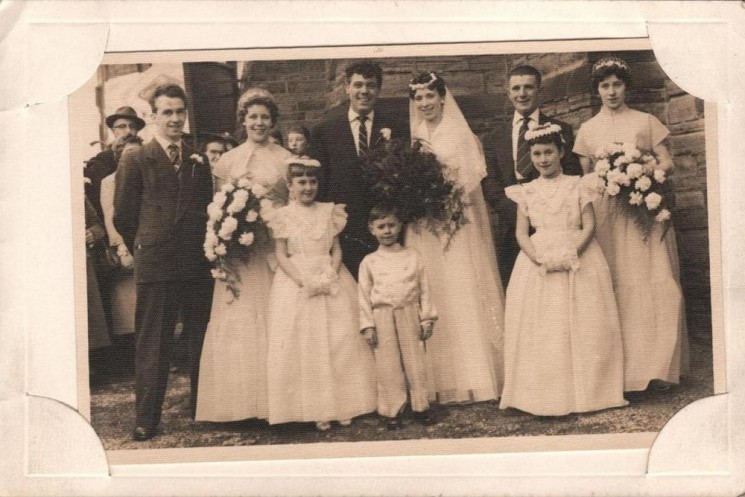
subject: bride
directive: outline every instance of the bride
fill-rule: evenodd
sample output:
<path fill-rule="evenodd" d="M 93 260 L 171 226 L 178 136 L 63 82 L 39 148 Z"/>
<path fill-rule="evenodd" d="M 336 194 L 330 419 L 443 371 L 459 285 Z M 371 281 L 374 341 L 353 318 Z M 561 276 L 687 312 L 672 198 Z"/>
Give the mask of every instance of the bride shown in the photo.
<path fill-rule="evenodd" d="M 496 258 L 487 210 L 480 183 L 486 175 L 486 165 L 480 142 L 470 129 L 456 102 L 440 76 L 427 72 L 413 79 L 410 85 L 410 123 L 412 140 L 421 141 L 424 150 L 434 153 L 445 169 L 444 176 L 454 178 L 466 191 L 468 204 L 465 214 L 469 222 L 456 233 L 445 250 L 440 239 L 422 226 L 409 226 L 406 235 L 406 246 L 416 248 L 422 255 L 426 265 L 432 294 L 439 316 L 434 334 L 427 343 L 427 353 L 430 364 L 430 391 L 436 393 L 436 400 L 441 403 L 493 400 L 500 396 L 502 377 L 502 357 L 504 294 L 496 263 Z"/>
<path fill-rule="evenodd" d="M 216 281 L 210 320 L 201 357 L 196 420 L 223 422 L 268 417 L 266 365 L 267 340 L 266 315 L 273 276 L 270 260 L 273 248 L 268 232 L 257 232 L 248 263 L 237 265 L 242 284 L 237 298 L 233 299 L 224 282 Z M 247 178 L 254 184 L 260 184 L 269 191 L 268 195 L 277 205 L 283 205 L 287 198 L 285 159 L 292 153 L 269 141 L 269 133 L 278 118 L 278 108 L 273 96 L 264 89 L 251 88 L 242 95 L 238 103 L 238 119 L 244 124 L 248 138 L 243 144 L 225 153 L 214 168 L 216 189 L 226 182 L 234 182 L 241 178 Z"/>

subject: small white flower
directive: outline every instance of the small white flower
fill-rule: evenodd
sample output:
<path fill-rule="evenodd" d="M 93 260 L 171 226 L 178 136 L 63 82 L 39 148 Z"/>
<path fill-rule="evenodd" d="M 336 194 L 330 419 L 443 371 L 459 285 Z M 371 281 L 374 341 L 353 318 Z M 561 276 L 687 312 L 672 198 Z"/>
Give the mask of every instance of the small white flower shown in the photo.
<path fill-rule="evenodd" d="M 605 177 L 610 169 L 610 164 L 605 158 L 596 162 L 595 166 L 595 170 L 596 174 L 600 177 Z"/>
<path fill-rule="evenodd" d="M 255 184 L 251 186 L 251 190 L 254 195 L 258 198 L 260 199 L 265 196 L 268 192 L 267 188 L 260 184 Z"/>
<path fill-rule="evenodd" d="M 92 182 L 91 178 L 87 177 L 84 177 L 84 184 L 92 184 Z"/>
<path fill-rule="evenodd" d="M 658 222 L 662 222 L 666 221 L 670 219 L 671 215 L 670 211 L 666 209 L 663 209 L 656 215 L 655 220 Z"/>
<path fill-rule="evenodd" d="M 226 210 L 228 213 L 233 214 L 239 212 L 244 209 L 248 200 L 249 196 L 249 192 L 243 189 L 239 189 L 234 192 L 232 201 Z"/>
<path fill-rule="evenodd" d="M 211 269 L 211 274 L 214 279 L 224 279 L 226 275 L 223 270 L 222 270 L 218 268 L 213 268 L 215 269 Z"/>
<path fill-rule="evenodd" d="M 606 187 L 606 191 L 609 195 L 614 196 L 620 193 L 620 187 L 618 184 L 614 183 L 609 183 Z"/>
<path fill-rule="evenodd" d="M 214 232 L 214 231 L 211 230 L 206 233 L 205 238 L 204 246 L 206 247 L 213 248 L 219 243 L 219 240 L 217 236 Z"/>
<path fill-rule="evenodd" d="M 390 140 L 392 135 L 392 132 L 390 128 L 382 128 L 380 131 L 382 137 L 386 140 Z"/>
<path fill-rule="evenodd" d="M 215 202 L 213 202 L 208 205 L 207 209 L 207 213 L 210 221 L 214 222 L 219 220 L 222 218 L 223 212 L 221 205 Z"/>
<path fill-rule="evenodd" d="M 663 184 L 666 180 L 666 176 L 665 171 L 661 170 L 657 169 L 659 170 L 655 170 L 653 174 L 655 179 L 659 184 Z"/>
<path fill-rule="evenodd" d="M 647 176 L 642 176 L 642 177 L 638 179 L 635 183 L 635 188 L 643 192 L 647 191 L 652 185 L 652 183 L 651 179 Z"/>
<path fill-rule="evenodd" d="M 237 229 L 238 223 L 237 218 L 229 216 L 224 219 L 218 234 L 219 237 L 224 240 L 229 240 L 232 236 L 233 232 Z"/>
<path fill-rule="evenodd" d="M 190 159 L 195 162 L 201 165 L 204 165 L 204 161 L 202 156 L 198 154 L 195 153 L 190 156 Z"/>
<path fill-rule="evenodd" d="M 223 256 L 227 254 L 227 248 L 224 243 L 220 243 L 215 249 L 215 253 L 218 255 Z"/>
<path fill-rule="evenodd" d="M 647 194 L 644 200 L 648 209 L 649 210 L 653 210 L 659 207 L 662 200 L 662 196 L 654 192 Z"/>
<path fill-rule="evenodd" d="M 258 219 L 259 215 L 255 210 L 251 209 L 250 209 L 246 215 L 246 221 L 250 223 L 254 222 Z"/>
<path fill-rule="evenodd" d="M 640 177 L 643 173 L 643 165 L 636 163 L 630 163 L 626 170 L 626 174 L 632 179 L 636 179 Z"/>
<path fill-rule="evenodd" d="M 641 193 L 637 192 L 631 192 L 629 196 L 629 204 L 634 205 L 641 205 L 643 202 L 643 196 Z"/>
<path fill-rule="evenodd" d="M 246 232 L 245 232 L 240 235 L 239 240 L 240 245 L 249 246 L 253 243 L 254 239 L 254 233 Z"/>
<path fill-rule="evenodd" d="M 232 192 L 235 188 L 235 186 L 231 183 L 226 183 L 222 185 L 221 190 L 223 192 L 227 193 Z"/>
<path fill-rule="evenodd" d="M 597 159 L 602 159 L 607 158 L 608 154 L 606 149 L 606 145 L 603 145 L 598 147 L 594 154 Z"/>
<path fill-rule="evenodd" d="M 225 203 L 227 199 L 227 193 L 221 190 L 215 194 L 213 198 L 213 202 L 217 204 L 221 208 Z"/>
<path fill-rule="evenodd" d="M 215 261 L 217 258 L 217 257 L 216 253 L 212 250 L 205 249 L 205 255 L 207 259 L 211 262 Z"/>
<path fill-rule="evenodd" d="M 621 145 L 621 150 L 625 156 L 631 161 L 638 159 L 641 155 L 641 153 L 635 145 L 628 143 Z"/>
<path fill-rule="evenodd" d="M 618 168 L 619 167 L 630 163 L 632 161 L 627 157 L 622 155 L 617 158 L 616 157 L 615 164 Z"/>
<path fill-rule="evenodd" d="M 240 188 L 246 189 L 250 189 L 251 185 L 250 181 L 246 178 L 242 178 L 237 182 L 237 186 Z"/>

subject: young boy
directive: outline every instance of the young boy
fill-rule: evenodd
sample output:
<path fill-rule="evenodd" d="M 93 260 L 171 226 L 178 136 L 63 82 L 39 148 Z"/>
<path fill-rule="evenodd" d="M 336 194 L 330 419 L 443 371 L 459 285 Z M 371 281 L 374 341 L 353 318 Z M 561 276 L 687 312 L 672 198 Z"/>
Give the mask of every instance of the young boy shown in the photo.
<path fill-rule="evenodd" d="M 378 390 L 378 413 L 387 418 L 388 429 L 396 429 L 400 427 L 399 417 L 407 402 L 407 383 L 409 387 L 410 404 L 416 420 L 424 424 L 433 424 L 434 420 L 429 413 L 424 342 L 431 336 L 437 315 L 434 306 L 430 301 L 427 279 L 421 256 L 414 250 L 403 247 L 398 241 L 402 226 L 395 206 L 377 205 L 370 212 L 368 223 L 369 230 L 379 243 L 378 249 L 364 258 L 359 268 L 359 283 L 360 329 L 365 339 L 374 349 Z"/>

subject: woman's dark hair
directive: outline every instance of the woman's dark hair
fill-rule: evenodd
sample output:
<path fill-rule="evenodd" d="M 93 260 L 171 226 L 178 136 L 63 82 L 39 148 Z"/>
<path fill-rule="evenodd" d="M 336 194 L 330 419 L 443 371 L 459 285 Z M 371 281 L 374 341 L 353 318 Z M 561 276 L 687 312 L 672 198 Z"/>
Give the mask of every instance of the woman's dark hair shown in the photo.
<path fill-rule="evenodd" d="M 346 82 L 349 83 L 354 74 L 358 74 L 367 79 L 372 78 L 376 80 L 378 87 L 382 87 L 382 68 L 376 63 L 368 61 L 359 61 L 351 64 L 345 68 L 345 74 Z"/>
<path fill-rule="evenodd" d="M 400 213 L 399 209 L 395 206 L 391 204 L 387 203 L 380 203 L 373 206 L 371 210 L 368 217 L 368 224 L 371 224 L 375 221 L 387 217 L 391 216 L 395 217 L 400 220 Z"/>
<path fill-rule="evenodd" d="M 446 93 L 446 88 L 445 83 L 442 77 L 433 72 L 422 72 L 411 80 L 409 84 L 417 85 L 426 84 L 426 88 L 437 92 L 442 97 L 444 97 Z M 409 86 L 409 97 L 413 100 L 417 91 Z M 431 81 L 431 84 L 427 84 Z"/>
<path fill-rule="evenodd" d="M 293 133 L 302 134 L 308 142 L 310 140 L 310 133 L 308 129 L 304 126 L 299 124 L 292 124 L 287 130 L 287 134 Z"/>
<path fill-rule="evenodd" d="M 291 162 L 288 166 L 286 177 L 289 184 L 292 182 L 293 178 L 304 177 L 312 177 L 317 179 L 320 181 L 322 172 L 320 167 L 312 166 L 308 166 L 298 163 L 293 163 Z"/>
<path fill-rule="evenodd" d="M 254 105 L 260 105 L 264 106 L 269 110 L 272 121 L 272 126 L 276 125 L 279 115 L 279 110 L 274 100 L 264 96 L 256 96 L 256 97 L 248 99 L 238 108 L 237 115 L 239 123 L 243 123 L 250 107 Z"/>
<path fill-rule="evenodd" d="M 624 82 L 627 90 L 631 88 L 632 84 L 632 78 L 629 70 L 619 65 L 613 64 L 593 69 L 592 76 L 592 89 L 595 94 L 599 93 L 598 89 L 601 82 L 607 78 L 614 75 Z"/>
<path fill-rule="evenodd" d="M 280 146 L 284 146 L 284 139 L 281 130 L 277 127 L 275 127 L 270 130 L 269 135 L 271 137 L 275 139 Z"/>
<path fill-rule="evenodd" d="M 563 153 L 565 149 L 565 144 L 563 138 L 561 134 L 557 132 L 558 133 L 548 133 L 531 139 L 527 141 L 528 146 L 531 147 L 537 144 L 552 144 L 556 145 L 558 150 Z"/>

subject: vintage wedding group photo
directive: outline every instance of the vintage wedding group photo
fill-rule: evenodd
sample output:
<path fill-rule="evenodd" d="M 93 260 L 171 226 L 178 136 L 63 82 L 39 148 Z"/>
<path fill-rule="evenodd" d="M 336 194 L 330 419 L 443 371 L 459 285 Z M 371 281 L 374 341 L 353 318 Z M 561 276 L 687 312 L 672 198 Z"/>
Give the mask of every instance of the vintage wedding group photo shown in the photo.
<path fill-rule="evenodd" d="M 620 44 L 544 42 L 531 51 L 501 44 L 420 47 L 294 49 L 275 56 L 272 50 L 107 55 L 94 76 L 70 98 L 71 165 L 85 227 L 78 252 L 87 261 L 78 300 L 88 320 L 78 326 L 81 390 L 91 409 L 86 414 L 107 451 L 195 448 L 386 442 L 409 440 L 455 440 L 545 436 L 655 434 L 684 406 L 715 393 L 717 335 L 713 332 L 710 250 L 709 194 L 717 162 L 706 154 L 714 108 L 678 86 L 663 70 L 645 39 Z"/>

